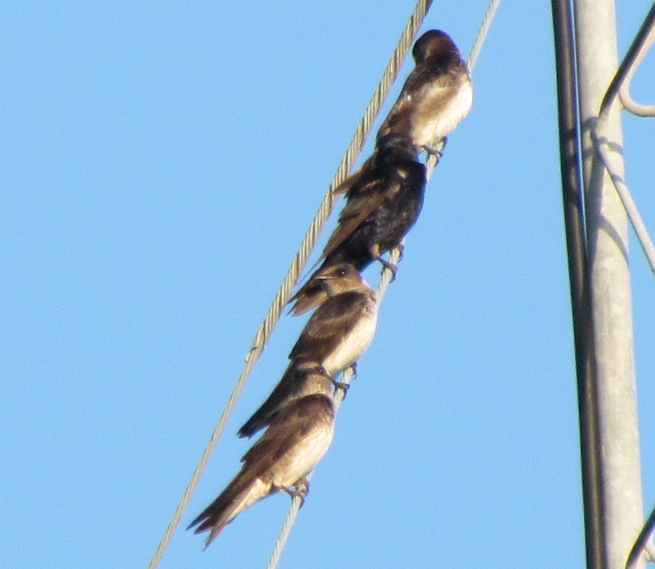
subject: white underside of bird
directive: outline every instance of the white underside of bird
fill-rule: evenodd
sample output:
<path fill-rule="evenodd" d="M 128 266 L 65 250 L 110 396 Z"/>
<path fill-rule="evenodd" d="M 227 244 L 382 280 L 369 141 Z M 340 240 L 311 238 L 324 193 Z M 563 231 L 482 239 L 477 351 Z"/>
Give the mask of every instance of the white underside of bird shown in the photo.
<path fill-rule="evenodd" d="M 433 118 L 427 120 L 425 115 L 413 117 L 411 128 L 411 134 L 413 142 L 416 146 L 421 147 L 431 146 L 454 130 L 461 121 L 468 113 L 472 107 L 473 95 L 473 90 L 470 81 L 463 82 L 457 93 L 440 112 L 433 115 Z"/>
<path fill-rule="evenodd" d="M 327 374 L 333 376 L 343 371 L 353 365 L 367 349 L 373 340 L 377 325 L 377 310 L 374 309 L 366 311 L 365 315 L 361 318 L 351 332 L 343 338 L 333 352 L 326 357 L 321 363 Z"/>

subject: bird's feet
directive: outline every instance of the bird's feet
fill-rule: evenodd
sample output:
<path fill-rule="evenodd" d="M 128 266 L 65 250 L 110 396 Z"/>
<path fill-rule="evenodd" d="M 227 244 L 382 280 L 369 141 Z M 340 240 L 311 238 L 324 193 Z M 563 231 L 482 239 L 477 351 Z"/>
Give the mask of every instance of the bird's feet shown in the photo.
<path fill-rule="evenodd" d="M 426 152 L 428 156 L 434 156 L 437 164 L 443 156 L 443 151 L 445 148 L 447 141 L 447 137 L 443 137 L 443 138 L 439 140 L 433 145 L 425 145 L 423 148 Z"/>
<path fill-rule="evenodd" d="M 278 489 L 283 491 L 287 493 L 292 499 L 299 498 L 300 500 L 300 508 L 304 505 L 306 497 L 309 491 L 309 482 L 306 477 L 301 477 L 291 488 L 287 487 L 279 487 Z"/>
<path fill-rule="evenodd" d="M 392 275 L 390 283 L 391 282 L 395 281 L 397 270 L 397 266 L 385 260 L 380 257 L 378 260 L 385 268 L 391 271 Z"/>
<path fill-rule="evenodd" d="M 331 379 L 331 380 L 335 388 L 335 390 L 341 390 L 343 394 L 342 396 L 342 400 L 345 400 L 345 398 L 347 394 L 350 387 L 350 384 L 344 382 L 340 382 L 332 378 Z"/>

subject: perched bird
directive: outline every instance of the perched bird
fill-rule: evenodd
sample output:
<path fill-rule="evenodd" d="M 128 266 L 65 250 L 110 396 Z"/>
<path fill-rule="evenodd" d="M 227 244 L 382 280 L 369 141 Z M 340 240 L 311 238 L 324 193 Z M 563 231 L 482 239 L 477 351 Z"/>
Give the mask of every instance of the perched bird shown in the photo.
<path fill-rule="evenodd" d="M 315 382 L 319 379 L 315 376 L 323 377 L 333 382 L 319 363 L 308 360 L 292 360 L 282 377 L 268 398 L 238 432 L 238 437 L 250 437 L 263 428 L 269 425 L 286 405 L 305 395 L 305 384 Z"/>
<path fill-rule="evenodd" d="M 377 140 L 391 133 L 404 133 L 410 137 L 414 145 L 433 153 L 432 145 L 447 136 L 469 112 L 472 104 L 473 93 L 471 80 L 467 65 L 461 58 L 458 48 L 447 34 L 438 30 L 430 30 L 421 36 L 414 45 L 412 53 L 416 63 L 414 70 L 409 75 L 397 100 L 382 125 L 377 135 Z"/>
<path fill-rule="evenodd" d="M 236 516 L 251 505 L 275 492 L 284 491 L 293 496 L 299 495 L 304 499 L 308 486 L 306 476 L 317 464 L 329 448 L 334 432 L 334 404 L 332 396 L 332 381 L 322 374 L 315 374 L 302 384 L 302 395 L 288 404 L 277 414 L 264 434 L 243 457 L 241 470 L 220 495 L 186 529 L 196 526 L 195 533 L 210 532 L 206 542 L 206 548 Z"/>
<path fill-rule="evenodd" d="M 319 262 L 323 260 L 321 267 L 312 275 L 308 281 L 290 300 L 295 303 L 291 311 L 296 315 L 301 314 L 324 301 L 326 296 L 320 284 L 320 275 L 336 264 L 347 262 L 360 271 L 376 259 L 395 273 L 395 267 L 381 258 L 382 254 L 399 245 L 416 221 L 422 208 L 426 179 L 425 167 L 417 160 L 417 151 L 411 140 L 403 133 L 393 133 L 381 137 L 377 142 L 375 152 L 355 183 L 347 190 L 347 202 L 339 217 L 338 226 L 330 237 Z"/>
<path fill-rule="evenodd" d="M 319 362 L 327 374 L 331 377 L 353 365 L 361 356 L 371 343 L 376 328 L 378 309 L 374 293 L 352 264 L 342 263 L 329 268 L 316 277 L 328 298 L 312 315 L 305 326 L 289 355 L 290 360 L 302 359 Z"/>
<path fill-rule="evenodd" d="M 341 264 L 332 267 L 317 278 L 327 296 L 327 300 L 311 316 L 290 353 L 291 362 L 284 375 L 269 397 L 239 431 L 239 437 L 250 436 L 270 423 L 290 401 L 295 400 L 304 389 L 304 382 L 315 380 L 319 375 L 332 378 L 355 363 L 369 346 L 376 330 L 378 309 L 374 293 L 351 264 Z"/>
<path fill-rule="evenodd" d="M 381 254 L 398 245 L 417 219 L 422 207 L 426 180 L 425 167 L 418 161 L 415 147 L 405 134 L 393 133 L 380 138 L 376 146 L 375 175 L 362 177 L 363 184 L 357 183 L 347 191 L 347 203 L 340 215 L 338 226 L 330 237 L 322 255 L 328 265 L 337 260 L 348 260 L 360 270 L 376 259 L 388 267 L 388 262 L 381 259 Z"/>

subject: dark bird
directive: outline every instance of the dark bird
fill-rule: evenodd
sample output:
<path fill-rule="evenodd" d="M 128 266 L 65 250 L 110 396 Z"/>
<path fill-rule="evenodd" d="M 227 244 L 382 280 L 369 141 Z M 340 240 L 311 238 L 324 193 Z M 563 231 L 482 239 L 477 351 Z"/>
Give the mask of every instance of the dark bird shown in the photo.
<path fill-rule="evenodd" d="M 238 514 L 253 504 L 273 493 L 284 491 L 293 496 L 300 495 L 303 499 L 309 486 L 305 476 L 316 466 L 328 449 L 334 435 L 334 416 L 335 410 L 332 395 L 332 381 L 322 374 L 315 374 L 302 383 L 302 395 L 287 405 L 280 411 L 264 434 L 243 457 L 241 470 L 220 495 L 186 529 L 196 526 L 195 533 L 210 532 L 206 542 L 206 548 Z"/>
<path fill-rule="evenodd" d="M 432 148 L 436 143 L 447 136 L 469 112 L 472 104 L 473 93 L 471 80 L 467 65 L 461 58 L 458 48 L 447 34 L 438 30 L 429 30 L 416 41 L 412 51 L 416 66 L 408 77 L 398 98 L 382 125 L 377 135 L 378 140 L 391 133 L 403 133 L 410 137 L 414 145 L 429 152 L 436 153 Z"/>
<path fill-rule="evenodd" d="M 314 381 L 316 376 L 322 375 L 332 378 L 355 363 L 369 346 L 376 330 L 378 309 L 374 293 L 351 264 L 341 264 L 332 267 L 316 278 L 328 298 L 310 318 L 300 335 L 289 356 L 291 362 L 282 378 L 268 398 L 239 431 L 239 437 L 250 436 L 270 423 L 287 404 L 298 397 L 298 392 L 303 392 L 305 381 Z"/>
<path fill-rule="evenodd" d="M 425 168 L 417 159 L 417 149 L 405 134 L 395 133 L 380 138 L 377 142 L 375 151 L 368 164 L 346 194 L 347 202 L 339 217 L 338 226 L 330 237 L 319 261 L 324 260 L 321 266 L 292 298 L 294 315 L 299 315 L 324 301 L 326 297 L 318 278 L 333 265 L 347 261 L 360 271 L 377 259 L 395 273 L 395 267 L 380 257 L 386 252 L 399 245 L 416 221 L 422 208 L 426 179 Z"/>

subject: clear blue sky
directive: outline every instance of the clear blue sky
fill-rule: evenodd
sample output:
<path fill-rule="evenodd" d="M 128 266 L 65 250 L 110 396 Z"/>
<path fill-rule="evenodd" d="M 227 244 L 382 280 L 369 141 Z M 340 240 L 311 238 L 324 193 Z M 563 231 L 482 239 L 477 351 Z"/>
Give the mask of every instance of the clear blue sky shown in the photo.
<path fill-rule="evenodd" d="M 0 299 L 1 565 L 8 568 L 146 568 L 236 379 L 251 340 L 309 224 L 414 5 L 414 0 L 341 2 L 25 2 L 8 5 L 0 24 Z M 451 136 L 444 157 L 429 185 L 423 214 L 407 241 L 405 258 L 383 304 L 378 332 L 338 418 L 335 442 L 320 466 L 280 567 L 402 567 L 581 568 L 583 551 L 575 382 L 559 176 L 550 2 L 503 2 L 474 73 L 475 97 L 472 113 Z M 203 553 L 203 539 L 179 527 L 161 568 L 264 567 L 289 501 L 283 494 L 264 501 L 243 514 Z M 305 320 L 286 316 L 257 366 L 182 522 L 187 525 L 229 481 L 249 445 L 234 434 L 281 376 L 288 352 Z M 655 283 L 633 238 L 631 260 L 646 505 L 655 503 L 655 380 Z M 655 195 L 652 190 L 655 122 L 624 116 L 627 180 L 651 232 L 655 232 Z M 423 27 L 445 29 L 467 55 L 486 7 L 486 0 L 435 3 Z M 619 52 L 624 53 L 651 2 L 619 0 Z M 655 59 L 652 54 L 634 81 L 635 98 L 651 104 L 655 96 Z M 365 273 L 375 285 L 378 268 Z"/>

